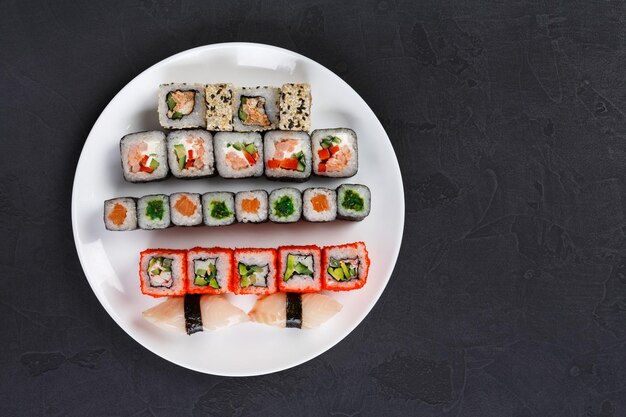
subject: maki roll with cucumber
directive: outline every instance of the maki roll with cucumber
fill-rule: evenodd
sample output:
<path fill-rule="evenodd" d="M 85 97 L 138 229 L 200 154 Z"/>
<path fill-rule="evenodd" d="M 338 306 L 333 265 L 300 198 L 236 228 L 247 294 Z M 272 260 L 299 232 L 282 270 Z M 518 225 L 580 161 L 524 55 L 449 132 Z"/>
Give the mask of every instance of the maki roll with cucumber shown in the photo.
<path fill-rule="evenodd" d="M 280 89 L 273 87 L 264 86 L 266 87 L 243 87 L 235 91 L 234 108 L 235 112 L 234 117 L 234 130 L 239 132 L 262 131 L 274 129 L 278 126 L 279 116 L 279 109 Z"/>
<path fill-rule="evenodd" d="M 167 147 L 169 167 L 172 173 L 175 177 L 184 179 L 208 177 L 215 174 L 212 135 L 206 130 L 183 130 L 170 132 L 167 136 Z"/>
<path fill-rule="evenodd" d="M 174 129 L 205 128 L 206 124 L 205 86 L 200 84 L 174 83 L 160 85 L 158 97 L 158 107 L 159 122 L 163 128 Z"/>
<path fill-rule="evenodd" d="M 277 180 L 294 181 L 306 181 L 311 176 L 311 143 L 309 135 L 305 132 L 285 131 L 272 131 L 266 133 L 264 137 L 265 163 L 265 173 L 268 178 Z"/>
<path fill-rule="evenodd" d="M 268 221 L 268 193 L 264 190 L 253 190 L 251 191 L 244 191 L 236 193 L 235 200 L 235 210 L 237 221 L 243 223 L 260 223 Z"/>
<path fill-rule="evenodd" d="M 137 212 L 139 228 L 146 230 L 163 229 L 169 227 L 171 223 L 170 216 L 170 212 L 169 197 L 164 194 L 158 194 L 154 195 L 147 195 L 140 198 L 137 203 Z"/>
<path fill-rule="evenodd" d="M 366 284 L 369 269 L 370 261 L 366 247 L 362 241 L 348 244 L 324 247 L 322 253 L 322 285 L 323 289 L 335 291 L 347 291 L 357 289 L 362 287 Z"/>
<path fill-rule="evenodd" d="M 278 248 L 278 286 L 280 291 L 285 292 L 316 292 L 322 290 L 321 275 L 321 251 L 319 247 L 314 245 L 308 246 L 286 246 Z"/>
<path fill-rule="evenodd" d="M 202 203 L 204 224 L 208 226 L 220 226 L 233 224 L 235 221 L 235 203 L 234 194 L 230 192 L 209 192 L 202 195 Z"/>
<path fill-rule="evenodd" d="M 202 224 L 203 218 L 201 200 L 200 194 L 194 193 L 183 193 L 172 193 L 169 198 L 170 202 L 170 210 L 172 223 L 177 226 L 194 226 Z"/>
<path fill-rule="evenodd" d="M 106 229 L 112 231 L 122 231 L 135 230 L 137 227 L 137 212 L 135 199 L 131 197 L 122 197 L 104 201 L 104 221 Z"/>
<path fill-rule="evenodd" d="M 358 184 L 343 184 L 337 188 L 337 212 L 338 218 L 345 220 L 360 221 L 369 215 L 371 204 L 371 194 L 369 189 L 367 186 Z"/>
<path fill-rule="evenodd" d="M 206 129 L 216 131 L 232 131 L 234 127 L 233 125 L 234 105 L 234 88 L 232 84 L 223 83 L 221 84 L 208 84 L 205 89 L 206 109 Z"/>
<path fill-rule="evenodd" d="M 309 84 L 284 84 L 281 88 L 279 130 L 309 131 L 311 124 L 311 89 Z"/>
<path fill-rule="evenodd" d="M 316 175 L 330 177 L 350 177 L 355 175 L 358 170 L 358 156 L 357 135 L 353 130 L 345 128 L 335 128 L 333 129 L 322 129 L 314 130 L 311 135 L 313 154 L 313 170 Z"/>
<path fill-rule="evenodd" d="M 125 135 L 120 141 L 120 150 L 124 179 L 130 182 L 145 182 L 159 180 L 166 178 L 169 173 L 166 148 L 166 139 L 164 133 L 157 131 L 146 131 Z"/>
<path fill-rule="evenodd" d="M 257 177 L 263 175 L 263 142 L 260 134 L 256 133 L 219 132 L 215 134 L 214 145 L 217 170 L 220 176 L 224 178 L 236 178 Z"/>
<path fill-rule="evenodd" d="M 337 199 L 335 190 L 324 188 L 308 188 L 303 193 L 302 199 L 304 219 L 311 222 L 324 222 L 335 221 L 337 214 Z"/>
<path fill-rule="evenodd" d="M 276 265 L 276 249 L 235 249 L 233 261 L 233 277 L 231 281 L 231 289 L 234 294 L 253 294 L 264 295 L 271 294 L 277 291 L 276 278 L 277 274 Z"/>
<path fill-rule="evenodd" d="M 269 217 L 270 221 L 278 223 L 291 223 L 299 221 L 302 213 L 302 197 L 300 191 L 295 188 L 288 187 L 274 190 L 269 194 Z"/>
<path fill-rule="evenodd" d="M 186 292 L 186 251 L 180 250 L 153 249 L 142 251 L 140 255 L 140 280 L 141 290 L 143 294 L 150 295 L 154 297 L 184 295 Z"/>
<path fill-rule="evenodd" d="M 266 297 L 260 298 L 254 305 L 249 314 L 249 318 L 254 322 L 284 328 L 310 329 L 318 327 L 329 320 L 334 316 L 342 309 L 342 305 L 327 295 L 319 293 L 300 294 L 298 293 L 287 293 L 279 292 Z"/>
<path fill-rule="evenodd" d="M 219 248 L 196 248 L 190 249 L 187 253 L 187 293 L 210 294 L 220 294 L 230 292 L 230 285 L 232 274 L 232 268 L 233 252 L 231 249 Z"/>

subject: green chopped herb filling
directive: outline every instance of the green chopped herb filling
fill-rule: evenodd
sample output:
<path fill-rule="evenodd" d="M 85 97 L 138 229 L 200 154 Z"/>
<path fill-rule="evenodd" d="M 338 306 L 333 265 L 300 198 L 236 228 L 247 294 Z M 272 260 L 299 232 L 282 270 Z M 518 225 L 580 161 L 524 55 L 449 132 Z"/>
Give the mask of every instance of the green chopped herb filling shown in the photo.
<path fill-rule="evenodd" d="M 211 209 L 210 214 L 213 218 L 221 220 L 227 218 L 232 217 L 233 213 L 229 209 L 224 201 L 211 201 L 210 205 Z"/>
<path fill-rule="evenodd" d="M 352 190 L 345 191 L 341 204 L 343 208 L 356 211 L 362 211 L 364 208 L 364 200 L 361 195 L 356 192 Z"/>
<path fill-rule="evenodd" d="M 293 202 L 291 197 L 287 196 L 282 196 L 281 198 L 274 202 L 274 212 L 276 216 L 286 218 L 292 215 L 295 210 Z"/>
<path fill-rule="evenodd" d="M 164 203 L 162 199 L 158 199 L 148 201 L 145 212 L 146 216 L 152 220 L 156 219 L 161 220 L 163 219 L 164 211 Z"/>

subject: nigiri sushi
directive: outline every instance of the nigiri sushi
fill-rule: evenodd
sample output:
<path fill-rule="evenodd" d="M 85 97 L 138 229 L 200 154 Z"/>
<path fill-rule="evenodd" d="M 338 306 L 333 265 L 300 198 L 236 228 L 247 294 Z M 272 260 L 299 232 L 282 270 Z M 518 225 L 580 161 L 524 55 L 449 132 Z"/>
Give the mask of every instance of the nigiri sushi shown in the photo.
<path fill-rule="evenodd" d="M 280 292 L 259 299 L 248 314 L 251 320 L 255 322 L 280 327 L 303 328 L 308 329 L 317 327 L 326 322 L 342 309 L 342 305 L 331 297 L 320 293 L 308 293 L 304 294 L 296 293 L 288 293 Z"/>
<path fill-rule="evenodd" d="M 250 320 L 246 313 L 226 300 L 222 295 L 207 295 L 189 294 L 184 297 L 170 297 L 166 301 L 141 313 L 145 319 L 155 325 L 166 330 L 190 334 L 203 330 L 216 330 Z"/>

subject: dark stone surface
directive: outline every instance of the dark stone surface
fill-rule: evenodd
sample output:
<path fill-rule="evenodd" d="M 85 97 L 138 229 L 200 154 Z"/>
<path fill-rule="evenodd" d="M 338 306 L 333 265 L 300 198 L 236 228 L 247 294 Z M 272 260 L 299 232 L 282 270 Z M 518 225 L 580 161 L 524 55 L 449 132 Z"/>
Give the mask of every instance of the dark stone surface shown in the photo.
<path fill-rule="evenodd" d="M 231 1 L 227 2 L 126 0 L 105 3 L 64 1 L 3 1 L 0 16 L 0 124 L 3 156 L 0 165 L 0 273 L 4 290 L 0 292 L 0 416 L 85 416 L 272 415 L 520 417 L 626 417 L 626 96 L 626 3 L 599 0 L 568 2 L 522 1 Z M 84 278 L 73 245 L 70 221 L 70 194 L 75 164 L 90 128 L 109 100 L 136 74 L 169 55 L 195 46 L 226 41 L 256 41 L 284 47 L 308 56 L 336 72 L 362 95 L 381 119 L 398 154 L 405 181 L 407 205 L 405 239 L 394 275 L 376 308 L 352 334 L 329 352 L 299 367 L 273 375 L 243 379 L 220 378 L 187 371 L 156 357 L 128 337 L 101 308 Z"/>

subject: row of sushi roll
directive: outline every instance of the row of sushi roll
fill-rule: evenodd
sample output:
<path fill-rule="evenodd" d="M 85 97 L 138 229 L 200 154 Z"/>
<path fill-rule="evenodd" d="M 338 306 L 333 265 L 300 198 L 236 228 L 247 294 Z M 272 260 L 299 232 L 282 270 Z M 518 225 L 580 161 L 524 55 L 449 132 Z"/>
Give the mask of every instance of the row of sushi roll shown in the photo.
<path fill-rule="evenodd" d="M 270 221 L 277 223 L 293 223 L 303 219 L 312 222 L 329 222 L 338 219 L 356 221 L 362 220 L 369 215 L 371 204 L 371 193 L 367 186 L 359 184 L 342 184 L 336 190 L 320 187 L 307 189 L 302 192 L 296 188 L 288 187 L 276 189 L 269 193 L 264 190 L 241 191 L 236 193 L 228 192 L 208 192 L 204 194 L 180 192 L 169 195 L 163 194 L 146 195 L 138 199 L 131 197 L 113 198 L 104 202 L 104 222 L 107 229 L 113 231 L 125 231 L 139 229 L 149 230 L 162 229 L 172 226 L 195 226 L 199 225 L 214 226 L 230 225 L 236 222 L 247 223 L 260 223 Z"/>
<path fill-rule="evenodd" d="M 281 327 L 311 328 L 316 327 L 330 318 L 342 308 L 340 304 L 320 291 L 349 291 L 363 287 L 367 280 L 370 262 L 366 246 L 362 241 L 347 244 L 320 248 L 314 245 L 304 246 L 286 246 L 277 248 L 246 248 L 242 249 L 214 248 L 195 248 L 188 250 L 151 249 L 140 252 L 140 283 L 142 293 L 155 297 L 171 297 L 164 302 L 144 312 L 144 318 L 160 326 L 180 330 L 185 329 L 190 334 L 206 329 L 211 330 L 248 320 Z M 248 315 L 221 297 L 226 293 L 262 295 Z"/>
<path fill-rule="evenodd" d="M 272 86 L 238 87 L 228 83 L 210 84 L 180 83 L 171 83 L 159 85 L 158 104 L 157 108 L 160 123 L 163 128 L 172 129 L 202 128 L 207 130 L 220 131 L 253 132 L 278 129 L 297 131 L 309 131 L 311 124 L 311 89 L 309 84 L 283 84 L 281 88 Z"/>
<path fill-rule="evenodd" d="M 353 130 L 345 128 L 316 129 L 310 134 L 300 131 L 281 131 L 275 130 L 264 133 L 263 138 L 259 132 L 219 132 L 214 135 L 207 131 L 199 129 L 172 131 L 166 135 L 160 131 L 149 131 L 127 134 L 120 140 L 120 152 L 124 178 L 130 182 L 144 182 L 162 180 L 171 173 L 176 177 L 186 179 L 206 178 L 217 174 L 224 178 L 245 178 L 265 176 L 269 179 L 300 182 L 309 179 L 312 173 L 319 176 L 341 178 L 354 176 L 358 170 L 358 156 L 357 135 Z"/>

